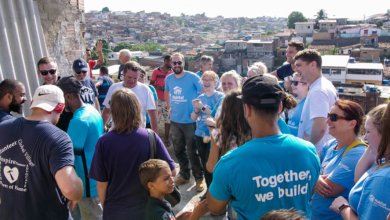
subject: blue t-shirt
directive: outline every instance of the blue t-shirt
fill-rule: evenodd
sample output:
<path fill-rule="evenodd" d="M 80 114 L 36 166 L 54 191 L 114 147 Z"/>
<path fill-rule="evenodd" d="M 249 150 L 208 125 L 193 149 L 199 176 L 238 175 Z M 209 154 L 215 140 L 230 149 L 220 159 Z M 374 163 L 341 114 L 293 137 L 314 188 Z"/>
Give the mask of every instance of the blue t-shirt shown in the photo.
<path fill-rule="evenodd" d="M 278 121 L 278 126 L 282 134 L 291 134 L 290 128 L 287 125 L 285 121 L 281 116 Z"/>
<path fill-rule="evenodd" d="M 149 88 L 152 92 L 155 103 L 158 99 L 157 93 L 155 88 L 153 87 L 155 86 L 149 85 Z M 146 124 L 150 123 L 149 113 L 147 111 L 146 114 Z"/>
<path fill-rule="evenodd" d="M 350 150 L 343 156 L 342 155 L 347 148 L 346 146 L 338 150 L 334 150 L 337 145 L 337 140 L 332 141 L 328 142 L 330 146 L 325 146 L 326 151 L 322 157 L 323 159 L 321 162 L 321 175 L 328 175 L 328 179 L 334 183 L 340 185 L 346 189 L 338 195 L 329 198 L 323 197 L 316 192 L 314 194 L 312 198 L 311 205 L 313 215 L 313 219 L 323 220 L 324 219 L 341 219 L 340 215 L 332 211 L 329 207 L 335 198 L 339 196 L 348 197 L 349 192 L 354 185 L 354 173 L 356 165 L 358 161 L 367 148 L 363 145 L 359 145 Z"/>
<path fill-rule="evenodd" d="M 199 96 L 198 99 L 200 99 L 204 106 L 208 107 L 211 111 L 214 111 L 217 107 L 218 103 L 223 99 L 224 95 L 222 92 L 216 91 L 214 94 L 209 97 L 204 93 Z M 209 116 L 205 113 L 201 110 L 196 121 L 197 124 L 195 132 L 195 135 L 200 137 L 209 136 L 210 136 L 209 129 L 205 123 L 206 120 Z"/>
<path fill-rule="evenodd" d="M 291 134 L 295 136 L 299 135 L 298 134 L 298 128 L 302 112 L 303 107 L 306 100 L 306 97 L 302 99 L 295 108 L 291 109 L 289 113 L 289 119 L 287 124 L 290 129 Z"/>
<path fill-rule="evenodd" d="M 349 196 L 349 202 L 351 206 L 355 213 L 357 213 L 358 218 L 363 220 L 368 219 L 385 219 L 390 212 L 390 190 L 388 190 L 390 183 L 390 166 L 386 166 L 378 169 L 375 167 L 372 168 L 363 175 L 351 190 Z"/>
<path fill-rule="evenodd" d="M 73 117 L 70 122 L 67 132 L 71 138 L 74 148 L 76 156 L 75 157 L 75 169 L 78 176 L 82 179 L 84 188 L 84 198 L 87 194 L 86 181 L 89 181 L 90 187 L 89 194 L 90 192 L 90 197 L 97 197 L 96 186 L 96 181 L 85 177 L 85 171 L 88 173 L 91 165 L 92 159 L 95 149 L 96 144 L 100 136 L 103 134 L 104 130 L 102 117 L 94 107 L 90 105 L 83 105 L 78 109 L 74 112 Z M 80 153 L 84 149 L 87 167 L 86 171 L 82 161 L 82 157 Z"/>
<path fill-rule="evenodd" d="M 237 148 L 230 151 L 222 157 L 216 166 L 213 175 L 213 179 L 209 191 L 214 198 L 221 201 L 226 201 L 230 200 L 233 208 L 238 213 L 238 219 L 259 219 L 268 212 L 272 210 L 293 208 L 305 212 L 310 218 L 310 213 L 309 202 L 313 188 L 319 177 L 320 165 L 316 151 L 313 145 L 308 142 L 290 135 L 282 134 L 254 139 Z"/>
<path fill-rule="evenodd" d="M 278 68 L 277 68 L 276 72 L 279 79 L 283 80 L 285 77 L 293 75 L 294 72 L 291 66 L 292 65 L 288 63 L 283 65 Z"/>
<path fill-rule="evenodd" d="M 101 110 L 103 110 L 104 106 L 103 103 L 109 88 L 113 83 L 112 79 L 108 76 L 104 75 L 106 76 L 99 76 L 98 79 L 99 83 L 100 81 L 100 86 L 98 88 L 98 98 Z"/>
<path fill-rule="evenodd" d="M 200 79 L 196 74 L 191 72 L 185 71 L 183 76 L 180 78 L 176 78 L 175 74 L 171 74 L 166 77 L 165 82 L 165 91 L 168 91 L 170 96 L 171 112 L 171 116 L 170 114 L 171 121 L 178 123 L 182 123 L 186 124 L 190 123 L 194 123 L 190 116 L 193 110 L 192 101 L 194 99 L 200 94 L 203 89 Z"/>
<path fill-rule="evenodd" d="M 9 112 L 3 111 L 1 108 L 0 110 L 0 122 L 7 120 L 14 118 L 13 117 Z"/>

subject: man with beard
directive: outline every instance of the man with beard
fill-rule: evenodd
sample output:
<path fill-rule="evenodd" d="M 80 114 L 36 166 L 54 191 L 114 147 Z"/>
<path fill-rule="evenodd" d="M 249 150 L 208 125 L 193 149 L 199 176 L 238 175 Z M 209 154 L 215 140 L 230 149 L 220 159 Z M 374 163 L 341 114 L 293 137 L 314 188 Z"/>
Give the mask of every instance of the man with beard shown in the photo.
<path fill-rule="evenodd" d="M 175 183 L 178 186 L 189 182 L 190 173 L 189 162 L 191 165 L 192 173 L 196 181 L 196 191 L 202 191 L 205 187 L 203 179 L 203 173 L 199 155 L 196 149 L 194 138 L 196 124 L 191 118 L 190 116 L 193 111 L 192 100 L 196 99 L 203 89 L 199 76 L 194 73 L 188 71 L 184 71 L 184 56 L 179 53 L 175 53 L 171 56 L 172 60 L 172 66 L 174 74 L 171 74 L 166 77 L 165 86 L 165 98 L 167 105 L 167 110 L 170 114 L 171 126 L 170 134 L 171 133 L 174 150 L 180 165 L 180 175 L 176 176 Z M 203 111 L 206 110 L 202 108 Z"/>
<path fill-rule="evenodd" d="M 22 112 L 22 105 L 26 100 L 25 92 L 25 88 L 23 84 L 20 82 L 15 80 L 9 79 L 4 79 L 0 84 L 0 122 L 10 119 L 14 118 L 13 117 L 9 112 L 13 112 L 21 114 Z"/>
<path fill-rule="evenodd" d="M 42 78 L 43 82 L 43 85 L 55 85 L 58 79 L 57 65 L 54 59 L 50 57 L 43 57 L 38 61 L 37 66 L 37 71 L 40 78 Z"/>

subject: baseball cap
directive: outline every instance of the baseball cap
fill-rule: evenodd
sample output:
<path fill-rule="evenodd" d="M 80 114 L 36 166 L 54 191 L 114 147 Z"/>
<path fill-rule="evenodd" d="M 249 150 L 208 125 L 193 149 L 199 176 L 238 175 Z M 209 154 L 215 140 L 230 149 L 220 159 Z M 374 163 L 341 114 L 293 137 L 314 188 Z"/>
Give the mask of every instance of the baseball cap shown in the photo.
<path fill-rule="evenodd" d="M 62 90 L 58 87 L 54 85 L 44 85 L 39 87 L 35 90 L 35 91 L 30 108 L 30 109 L 35 108 L 40 108 L 46 111 L 51 112 L 56 108 L 58 104 L 63 104 L 65 103 L 64 96 Z"/>
<path fill-rule="evenodd" d="M 245 103 L 251 104 L 255 106 L 272 106 L 279 105 L 284 93 L 278 82 L 274 77 L 266 75 L 257 75 L 247 79 L 244 84 L 242 88 L 242 94 L 240 97 L 243 101 Z"/>
<path fill-rule="evenodd" d="M 80 58 L 79 58 L 75 60 L 74 59 L 73 65 L 72 67 L 75 72 L 78 73 L 82 71 L 89 71 L 89 68 L 87 63 L 84 59 Z"/>

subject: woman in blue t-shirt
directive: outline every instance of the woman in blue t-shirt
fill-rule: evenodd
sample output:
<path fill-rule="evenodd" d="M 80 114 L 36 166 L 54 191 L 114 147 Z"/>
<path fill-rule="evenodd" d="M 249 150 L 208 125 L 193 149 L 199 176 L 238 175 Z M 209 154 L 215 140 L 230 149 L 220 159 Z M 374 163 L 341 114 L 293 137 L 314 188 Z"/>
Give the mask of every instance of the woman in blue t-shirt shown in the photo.
<path fill-rule="evenodd" d="M 390 191 L 386 189 L 390 184 L 390 139 L 387 137 L 382 138 L 382 131 L 388 131 L 390 128 L 390 108 L 388 104 L 383 104 L 374 108 L 368 113 L 365 125 L 366 132 L 365 137 L 369 144 L 369 147 L 360 160 L 355 171 L 355 179 L 358 175 L 362 176 L 351 190 L 349 196 L 349 203 L 345 198 L 341 196 L 335 199 L 330 207 L 334 211 L 340 214 L 343 219 L 385 219 L 389 215 L 390 199 Z M 364 175 L 360 175 L 364 172 Z"/>
<path fill-rule="evenodd" d="M 297 136 L 298 132 L 298 128 L 303 108 L 309 88 L 306 82 L 301 81 L 301 77 L 298 73 L 294 73 L 293 75 L 293 79 L 291 82 L 291 87 L 292 89 L 291 94 L 295 96 L 297 103 L 298 103 L 296 107 L 288 111 L 288 121 L 287 123 L 289 128 L 292 135 Z"/>
<path fill-rule="evenodd" d="M 364 113 L 362 107 L 355 102 L 348 100 L 338 100 L 331 109 L 327 119 L 327 123 L 329 128 L 329 132 L 335 139 L 328 142 L 328 146 L 324 146 L 326 150 L 321 157 L 321 174 L 315 187 L 315 191 L 312 197 L 311 205 L 312 213 L 312 219 L 319 219 L 324 220 L 329 219 L 342 219 L 339 215 L 331 210 L 329 208 L 334 198 L 341 195 L 347 197 L 354 184 L 354 172 L 357 162 L 364 152 L 366 147 L 364 143 L 359 140 L 358 135 L 363 119 Z"/>

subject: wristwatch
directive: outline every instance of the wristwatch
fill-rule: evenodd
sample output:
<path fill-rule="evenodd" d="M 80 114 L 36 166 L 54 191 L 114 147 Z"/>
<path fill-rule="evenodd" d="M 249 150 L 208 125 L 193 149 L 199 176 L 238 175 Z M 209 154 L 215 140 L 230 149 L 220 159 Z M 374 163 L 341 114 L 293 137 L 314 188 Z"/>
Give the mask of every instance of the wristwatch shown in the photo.
<path fill-rule="evenodd" d="M 206 107 L 204 106 L 200 109 L 203 111 L 207 110 L 206 109 Z"/>
<path fill-rule="evenodd" d="M 338 207 L 339 213 L 342 213 L 340 212 L 346 208 L 350 207 L 350 205 L 346 203 L 344 203 Z"/>

